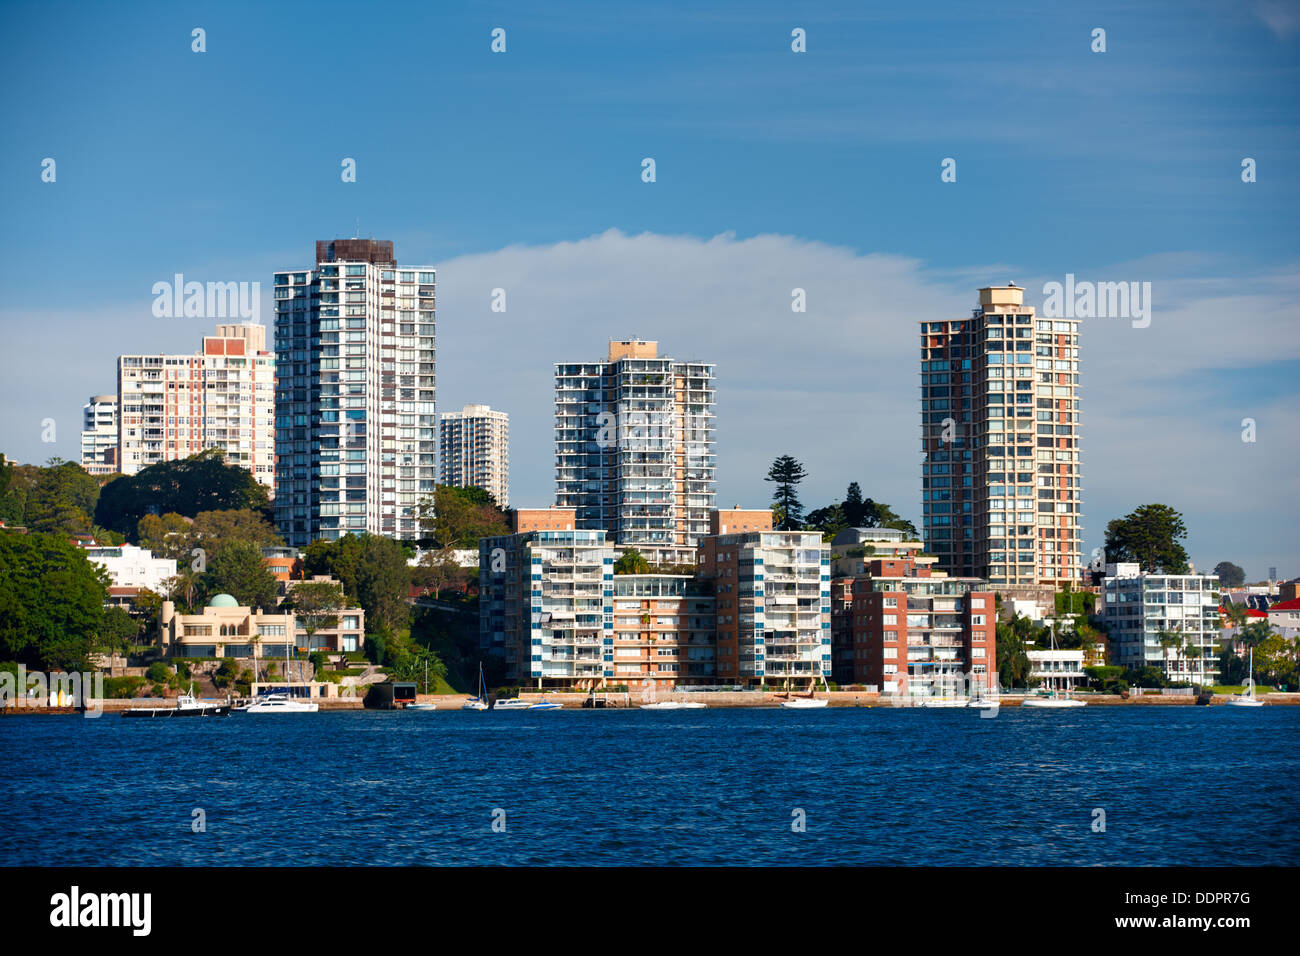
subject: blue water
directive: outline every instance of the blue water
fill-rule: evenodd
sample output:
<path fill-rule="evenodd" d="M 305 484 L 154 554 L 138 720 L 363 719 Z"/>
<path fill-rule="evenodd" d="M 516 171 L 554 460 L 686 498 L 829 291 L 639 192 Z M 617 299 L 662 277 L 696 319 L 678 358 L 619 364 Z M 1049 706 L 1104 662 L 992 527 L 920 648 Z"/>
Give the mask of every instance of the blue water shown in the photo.
<path fill-rule="evenodd" d="M 990 720 L 969 711 L 872 708 L 807 711 L 719 709 L 693 712 L 359 712 L 134 722 L 118 717 L 5 717 L 0 725 L 0 863 L 47 865 L 578 864 L 916 864 L 920 865 L 1297 864 L 1300 707 L 1093 707 L 1070 711 L 1004 711 Z M 206 813 L 206 833 L 190 829 L 196 807 Z M 1094 807 L 1105 810 L 1106 832 L 1093 832 Z M 806 832 L 792 832 L 796 807 L 806 814 Z M 505 810 L 505 833 L 491 829 L 496 808 Z"/>

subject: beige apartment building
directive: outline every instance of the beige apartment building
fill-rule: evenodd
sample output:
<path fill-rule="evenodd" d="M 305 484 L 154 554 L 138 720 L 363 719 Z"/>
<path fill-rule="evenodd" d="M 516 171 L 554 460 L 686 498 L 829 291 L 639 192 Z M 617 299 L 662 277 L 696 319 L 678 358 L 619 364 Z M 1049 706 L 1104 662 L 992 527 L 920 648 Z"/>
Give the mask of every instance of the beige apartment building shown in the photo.
<path fill-rule="evenodd" d="M 90 396 L 89 402 L 83 407 L 83 430 L 81 434 L 81 446 L 80 463 L 84 470 L 91 475 L 108 475 L 118 471 L 118 407 L 116 395 Z"/>
<path fill-rule="evenodd" d="M 137 354 L 120 356 L 117 363 L 118 457 L 122 474 L 134 474 L 155 463 L 185 458 L 214 447 L 223 451 L 227 462 L 248 469 L 267 489 L 274 489 L 274 407 L 275 365 L 273 356 L 266 350 L 265 326 L 253 324 L 218 324 L 215 335 L 203 337 L 201 350 L 193 355 Z"/>
<path fill-rule="evenodd" d="M 468 404 L 459 412 L 444 413 L 439 424 L 439 483 L 456 487 L 476 487 L 488 492 L 501 509 L 509 508 L 509 419 L 507 414 L 484 404 Z"/>
<path fill-rule="evenodd" d="M 714 365 L 660 357 L 657 342 L 635 338 L 610 341 L 606 361 L 555 365 L 556 505 L 575 509 L 578 529 L 607 529 L 615 546 L 636 548 L 654 564 L 693 564 L 697 543 L 709 533 L 709 514 L 716 504 L 716 466 L 714 430 Z"/>
<path fill-rule="evenodd" d="M 1023 301 L 1023 288 L 1013 285 L 979 289 L 979 306 L 968 319 L 921 322 L 923 524 L 926 549 L 950 575 L 987 579 L 991 587 L 1078 584 L 1081 579 L 1081 479 L 1079 433 L 1079 320 L 1039 317 Z"/>

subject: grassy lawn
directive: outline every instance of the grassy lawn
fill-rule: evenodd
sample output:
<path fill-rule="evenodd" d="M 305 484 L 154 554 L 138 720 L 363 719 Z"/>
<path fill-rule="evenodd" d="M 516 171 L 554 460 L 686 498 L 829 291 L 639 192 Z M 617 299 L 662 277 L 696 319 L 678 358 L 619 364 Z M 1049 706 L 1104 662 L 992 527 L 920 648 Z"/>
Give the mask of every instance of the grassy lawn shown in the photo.
<path fill-rule="evenodd" d="M 1216 685 L 1211 688 L 1214 693 L 1219 694 L 1240 694 L 1245 692 L 1245 685 Z M 1275 692 L 1276 688 L 1262 685 L 1256 685 L 1255 690 L 1257 694 Z"/>

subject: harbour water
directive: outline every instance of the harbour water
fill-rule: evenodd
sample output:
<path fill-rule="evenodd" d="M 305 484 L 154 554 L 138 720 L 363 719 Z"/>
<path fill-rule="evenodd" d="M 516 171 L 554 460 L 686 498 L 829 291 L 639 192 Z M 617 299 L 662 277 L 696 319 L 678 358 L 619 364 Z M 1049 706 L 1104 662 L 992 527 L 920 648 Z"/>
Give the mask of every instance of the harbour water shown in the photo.
<path fill-rule="evenodd" d="M 1070 711 L 1005 710 L 991 720 L 971 711 L 876 707 L 817 710 L 739 709 L 692 711 L 355 712 L 165 721 L 22 715 L 0 720 L 0 861 L 7 865 L 289 865 L 495 864 L 801 865 L 854 864 L 977 865 L 1297 865 L 1300 707 L 1091 707 Z"/>

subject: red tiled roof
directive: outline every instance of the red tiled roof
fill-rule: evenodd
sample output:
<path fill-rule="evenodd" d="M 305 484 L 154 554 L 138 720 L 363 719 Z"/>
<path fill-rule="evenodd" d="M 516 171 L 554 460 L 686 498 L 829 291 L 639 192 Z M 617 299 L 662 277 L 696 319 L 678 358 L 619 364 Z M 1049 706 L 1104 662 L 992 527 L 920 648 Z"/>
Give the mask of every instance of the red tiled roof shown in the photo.
<path fill-rule="evenodd" d="M 1245 610 L 1245 615 L 1248 617 L 1267 618 L 1267 613 L 1259 610 L 1249 608 Z"/>
<path fill-rule="evenodd" d="M 1275 611 L 1300 611 L 1300 598 L 1298 598 L 1272 605 L 1269 610 L 1270 612 Z"/>

